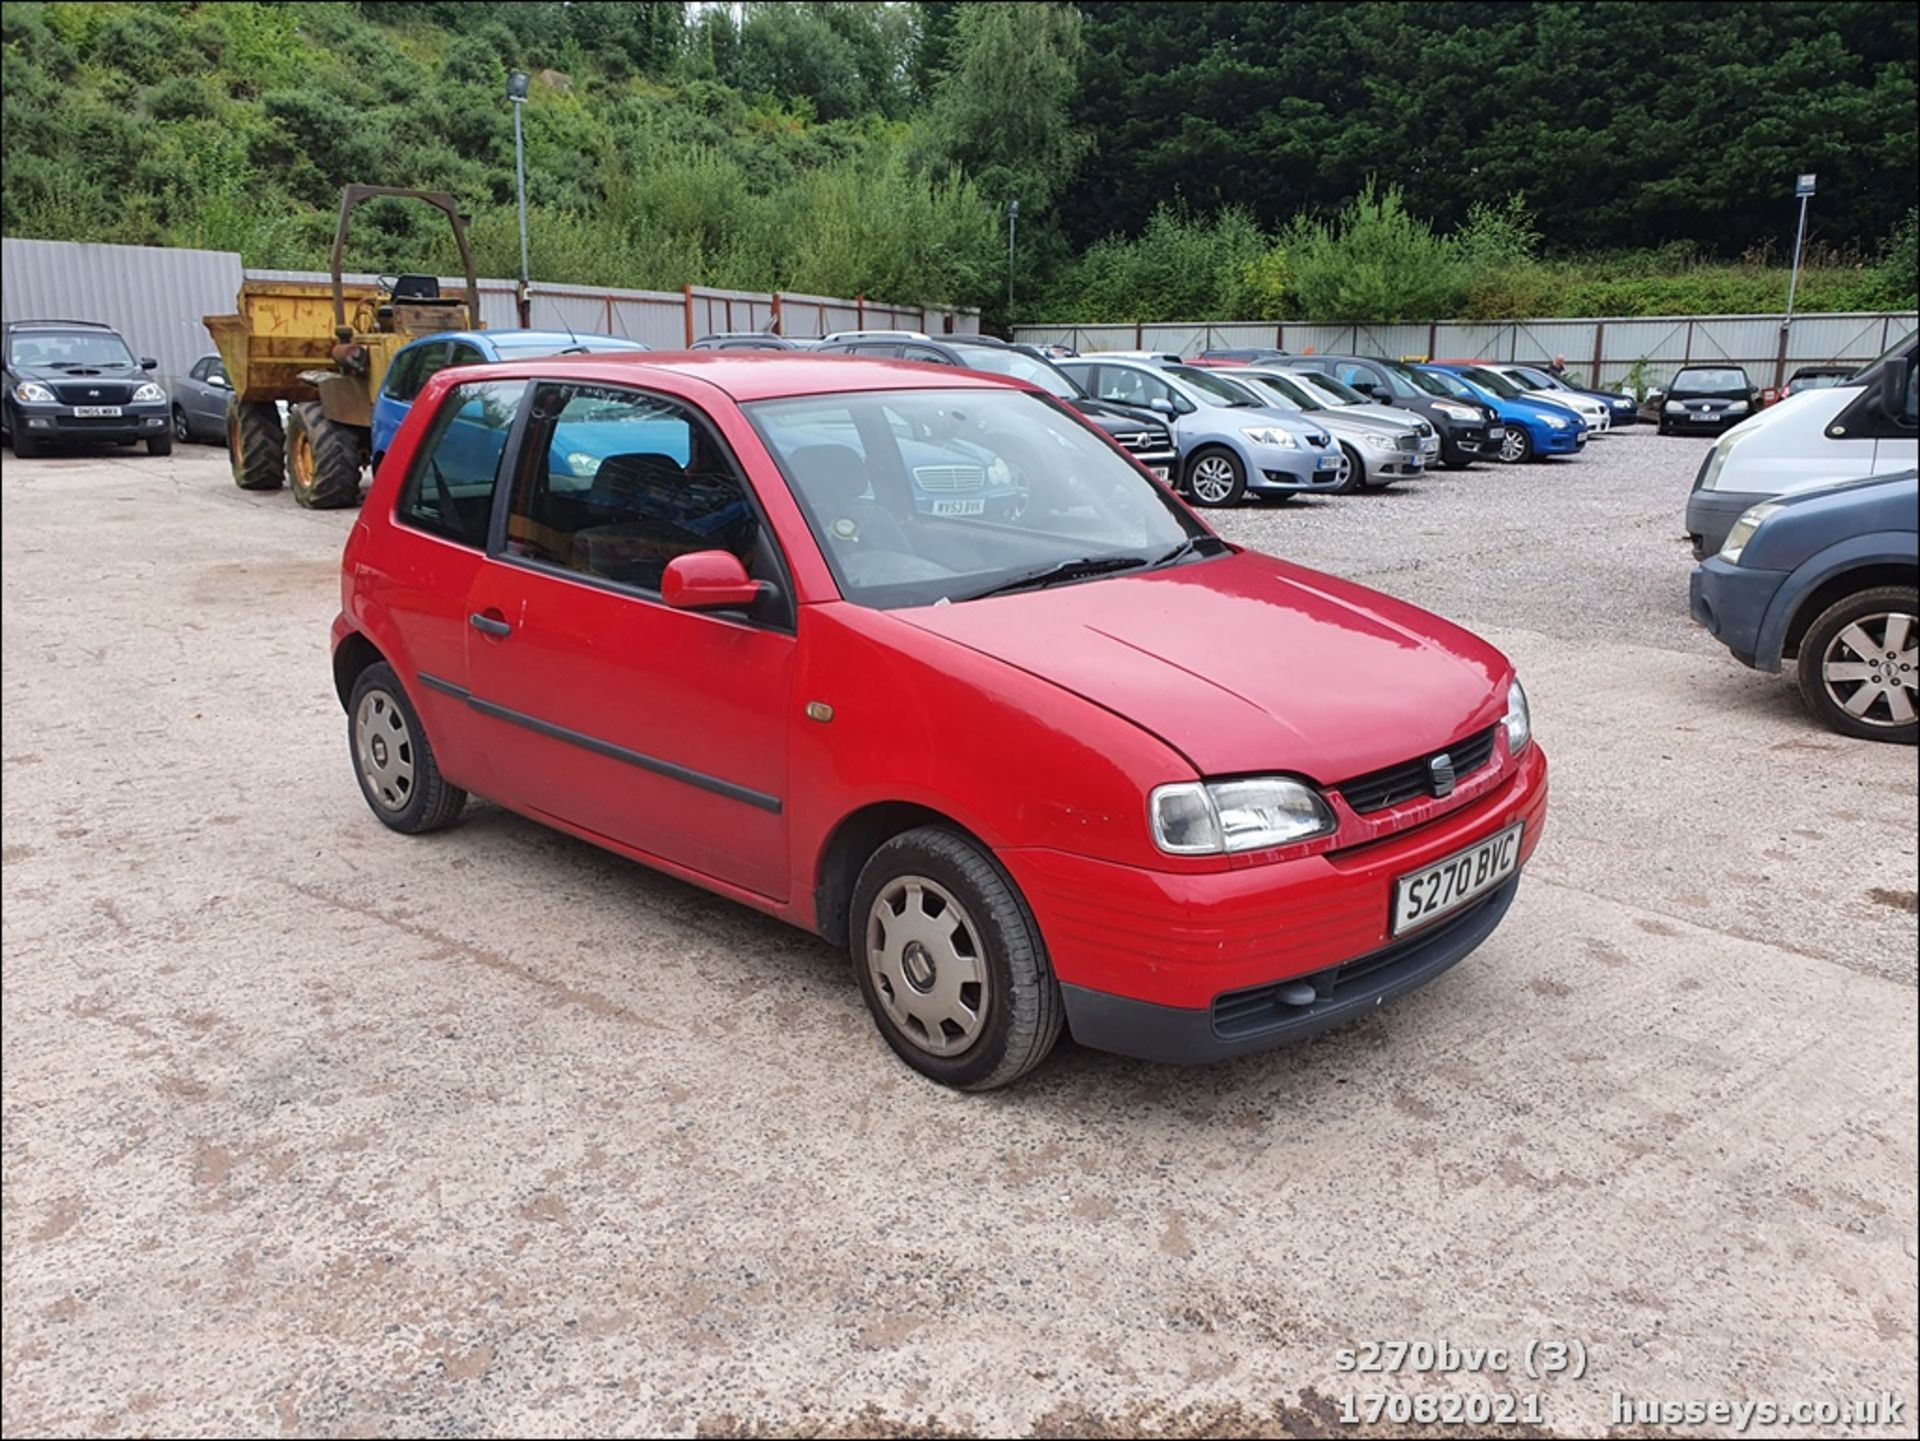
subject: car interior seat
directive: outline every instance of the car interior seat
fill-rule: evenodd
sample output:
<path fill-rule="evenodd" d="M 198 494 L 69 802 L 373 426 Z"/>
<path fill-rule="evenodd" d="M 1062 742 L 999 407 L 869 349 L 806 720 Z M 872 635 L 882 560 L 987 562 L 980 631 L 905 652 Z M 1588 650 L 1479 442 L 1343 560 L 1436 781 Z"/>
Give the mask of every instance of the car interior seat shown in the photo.
<path fill-rule="evenodd" d="M 850 446 L 831 444 L 798 447 L 786 457 L 796 482 L 835 548 L 842 551 L 877 550 L 914 554 L 914 548 L 896 517 L 875 499 L 865 458 Z"/>

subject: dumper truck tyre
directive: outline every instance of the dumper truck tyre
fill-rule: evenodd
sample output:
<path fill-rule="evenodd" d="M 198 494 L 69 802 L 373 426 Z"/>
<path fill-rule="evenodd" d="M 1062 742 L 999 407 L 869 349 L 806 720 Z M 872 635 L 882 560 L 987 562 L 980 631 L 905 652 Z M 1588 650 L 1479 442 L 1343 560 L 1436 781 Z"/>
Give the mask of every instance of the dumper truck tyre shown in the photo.
<path fill-rule="evenodd" d="M 295 500 L 304 507 L 315 509 L 348 508 L 358 504 L 360 497 L 361 447 L 359 429 L 326 419 L 318 401 L 290 405 L 285 438 L 286 470 Z"/>
<path fill-rule="evenodd" d="M 230 396 L 227 412 L 227 439 L 233 480 L 239 488 L 252 491 L 278 490 L 284 485 L 285 441 L 277 406 L 271 402 L 244 403 Z"/>

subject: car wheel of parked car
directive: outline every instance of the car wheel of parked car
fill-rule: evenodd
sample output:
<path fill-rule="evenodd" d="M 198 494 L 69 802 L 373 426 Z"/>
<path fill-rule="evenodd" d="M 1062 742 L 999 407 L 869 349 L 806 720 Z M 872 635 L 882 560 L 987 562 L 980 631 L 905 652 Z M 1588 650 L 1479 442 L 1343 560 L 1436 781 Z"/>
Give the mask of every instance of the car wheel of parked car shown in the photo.
<path fill-rule="evenodd" d="M 1913 745 L 1920 736 L 1920 713 L 1916 709 L 1916 687 L 1920 682 L 1920 588 L 1884 585 L 1860 592 L 1833 604 L 1815 620 L 1800 644 L 1797 666 L 1798 683 L 1803 696 L 1814 715 L 1834 731 L 1856 737 Z"/>
<path fill-rule="evenodd" d="M 286 467 L 294 498 L 302 506 L 315 509 L 348 508 L 358 503 L 360 496 L 360 460 L 358 438 L 350 428 L 327 420 L 318 401 L 290 405 L 285 435 Z"/>
<path fill-rule="evenodd" d="M 1238 457 L 1224 448 L 1215 447 L 1201 450 L 1192 458 L 1187 471 L 1187 490 L 1196 504 L 1203 507 L 1222 507 L 1234 505 L 1244 497 L 1246 489 L 1244 469 Z"/>
<path fill-rule="evenodd" d="M 284 483 L 285 466 L 283 429 L 277 406 L 271 403 L 244 403 L 230 396 L 227 413 L 227 441 L 233 478 L 239 488 L 256 491 L 280 489 Z"/>
<path fill-rule="evenodd" d="M 166 456 L 171 454 L 174 440 L 174 436 L 170 433 L 149 437 L 146 441 L 147 453 L 151 456 Z"/>
<path fill-rule="evenodd" d="M 1063 1004 L 1036 924 L 1009 876 L 987 852 L 962 835 L 940 827 L 923 827 L 899 835 L 876 850 L 861 872 L 851 902 L 850 947 L 861 990 L 882 1034 L 899 1057 L 923 1075 L 961 1090 L 986 1090 L 1010 1084 L 1038 1064 L 1054 1046 L 1063 1023 Z"/>
<path fill-rule="evenodd" d="M 15 430 L 9 433 L 10 448 L 18 459 L 36 458 L 43 453 L 44 448 L 41 442 L 20 430 Z"/>
<path fill-rule="evenodd" d="M 458 817 L 468 797 L 465 791 L 444 781 L 419 719 L 391 667 L 378 662 L 362 671 L 356 680 L 348 705 L 350 752 L 362 793 L 376 816 L 391 829 L 410 835 L 441 829 Z"/>
<path fill-rule="evenodd" d="M 1339 473 L 1335 493 L 1342 494 L 1351 494 L 1365 487 L 1367 483 L 1367 473 L 1364 461 L 1356 449 L 1342 442 L 1340 446 L 1343 464 Z"/>
<path fill-rule="evenodd" d="M 1500 459 L 1506 463 L 1522 463 L 1532 458 L 1532 443 L 1526 431 L 1514 426 L 1508 426 L 1501 443 Z"/>
<path fill-rule="evenodd" d="M 172 433 L 175 439 L 184 444 L 192 440 L 192 433 L 185 413 L 182 407 L 175 405 L 172 409 L 171 417 Z"/>

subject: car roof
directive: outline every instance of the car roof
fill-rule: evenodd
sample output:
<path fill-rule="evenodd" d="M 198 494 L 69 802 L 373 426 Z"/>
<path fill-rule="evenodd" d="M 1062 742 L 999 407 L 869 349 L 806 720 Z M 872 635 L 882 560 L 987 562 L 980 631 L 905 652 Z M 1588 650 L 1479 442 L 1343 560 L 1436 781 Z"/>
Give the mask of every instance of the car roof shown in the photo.
<path fill-rule="evenodd" d="M 6 329 L 26 329 L 41 328 L 55 330 L 98 330 L 114 332 L 114 327 L 109 323 L 89 320 L 67 319 L 18 319 L 6 321 Z"/>
<path fill-rule="evenodd" d="M 555 330 L 502 328 L 483 330 L 458 330 L 434 332 L 414 338 L 403 350 L 424 343 L 451 341 L 491 344 L 510 338 L 516 342 L 552 343 L 557 346 L 610 341 L 623 345 L 641 346 L 646 343 L 627 337 L 612 336 L 598 333 Z"/>
<path fill-rule="evenodd" d="M 511 374 L 581 373 L 612 383 L 644 383 L 648 373 L 664 373 L 715 387 L 737 402 L 853 391 L 1012 388 L 1038 391 L 1026 382 L 947 365 L 804 351 L 704 351 L 577 354 L 519 358 L 497 364 L 500 371 Z"/>

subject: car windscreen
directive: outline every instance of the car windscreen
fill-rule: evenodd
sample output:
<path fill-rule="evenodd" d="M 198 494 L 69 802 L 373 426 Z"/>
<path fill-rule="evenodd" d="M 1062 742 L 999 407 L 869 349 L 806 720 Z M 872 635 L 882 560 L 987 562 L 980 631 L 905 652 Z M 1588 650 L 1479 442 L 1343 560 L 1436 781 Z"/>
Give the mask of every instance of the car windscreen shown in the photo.
<path fill-rule="evenodd" d="M 1348 405 L 1369 403 L 1369 397 L 1332 376 L 1318 371 L 1296 372 L 1300 380 L 1307 386 L 1332 398 L 1335 402 Z"/>
<path fill-rule="evenodd" d="M 1743 369 L 1726 367 L 1722 368 L 1687 368 L 1677 373 L 1671 387 L 1672 391 L 1705 394 L 1730 394 L 1745 396 L 1752 384 Z"/>
<path fill-rule="evenodd" d="M 990 594 L 1172 563 L 1222 548 L 1180 505 L 1084 424 L 1045 396 L 998 389 L 845 392 L 751 402 L 742 407 L 787 479 L 845 600 L 876 609 L 982 600 Z"/>
<path fill-rule="evenodd" d="M 627 352 L 642 352 L 651 348 L 642 343 L 615 337 L 593 336 L 567 337 L 495 337 L 491 341 L 503 359 L 578 353 Z"/>
<path fill-rule="evenodd" d="M 955 352 L 967 368 L 1022 380 L 1036 385 L 1061 399 L 1072 400 L 1084 398 L 1085 392 L 1066 374 L 1050 364 L 1013 349 L 979 345 L 954 346 Z"/>
<path fill-rule="evenodd" d="M 105 332 L 34 332 L 13 333 L 9 340 L 8 364 L 18 366 L 61 368 L 84 368 L 133 367 L 134 359 L 124 341 L 117 335 Z"/>
<path fill-rule="evenodd" d="M 1528 388 L 1538 390 L 1573 390 L 1563 381 L 1545 372 L 1529 367 L 1511 367 L 1507 373 L 1528 384 Z"/>
<path fill-rule="evenodd" d="M 1544 383 L 1529 376 L 1524 371 L 1517 368 L 1509 368 L 1493 373 L 1505 380 L 1519 392 L 1537 392 L 1550 388 Z"/>
<path fill-rule="evenodd" d="M 1423 393 L 1433 397 L 1464 400 L 1479 404 L 1482 400 L 1467 384 L 1449 372 L 1433 370 L 1409 370 L 1404 373 Z"/>
<path fill-rule="evenodd" d="M 1329 408 L 1326 402 L 1314 395 L 1307 386 L 1291 378 L 1265 373 L 1245 375 L 1245 383 L 1274 392 L 1287 407 L 1306 412 L 1322 411 Z"/>
<path fill-rule="evenodd" d="M 1232 408 L 1260 408 L 1266 403 L 1256 394 L 1241 384 L 1204 369 L 1182 365 L 1164 367 L 1167 374 L 1178 378 L 1212 404 Z"/>
<path fill-rule="evenodd" d="M 1477 367 L 1461 371 L 1462 378 L 1503 400 L 1515 400 L 1525 398 L 1522 389 L 1497 373 Z"/>

